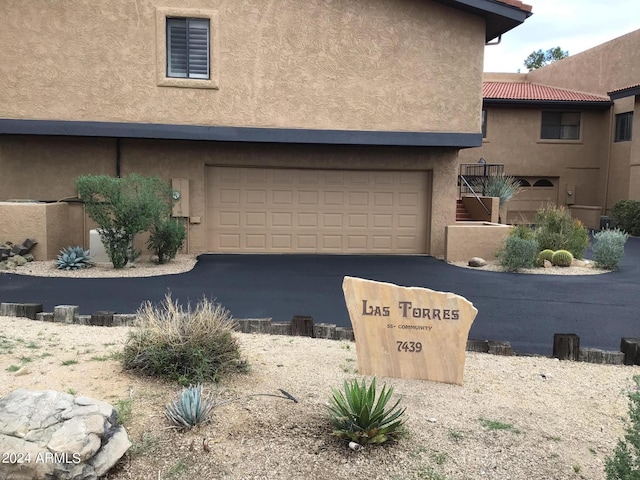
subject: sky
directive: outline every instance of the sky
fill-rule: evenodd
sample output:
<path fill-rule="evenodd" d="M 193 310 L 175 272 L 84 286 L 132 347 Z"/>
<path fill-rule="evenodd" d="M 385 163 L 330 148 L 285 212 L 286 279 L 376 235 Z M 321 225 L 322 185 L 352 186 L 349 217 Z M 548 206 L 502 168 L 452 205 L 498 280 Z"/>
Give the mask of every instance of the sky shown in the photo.
<path fill-rule="evenodd" d="M 500 45 L 485 47 L 484 72 L 528 72 L 523 64 L 526 57 L 531 53 L 540 49 L 544 51 L 559 46 L 571 55 L 575 54 L 636 30 L 640 29 L 640 0 L 522 0 L 533 7 L 533 14 L 521 25 L 503 35 Z"/>

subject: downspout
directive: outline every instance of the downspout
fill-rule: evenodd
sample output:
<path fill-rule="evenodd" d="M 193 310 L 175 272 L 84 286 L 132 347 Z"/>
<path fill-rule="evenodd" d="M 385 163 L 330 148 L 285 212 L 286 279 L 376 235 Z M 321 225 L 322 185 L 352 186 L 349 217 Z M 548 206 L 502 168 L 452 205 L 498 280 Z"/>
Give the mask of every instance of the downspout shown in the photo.
<path fill-rule="evenodd" d="M 614 104 L 612 104 L 610 110 L 609 132 L 608 139 L 607 157 L 606 176 L 604 194 L 604 202 L 602 214 L 606 215 L 607 211 L 608 197 L 610 170 L 612 151 L 612 134 L 614 122 Z"/>
<path fill-rule="evenodd" d="M 120 179 L 121 173 L 121 145 L 120 138 L 116 138 L 116 177 Z"/>

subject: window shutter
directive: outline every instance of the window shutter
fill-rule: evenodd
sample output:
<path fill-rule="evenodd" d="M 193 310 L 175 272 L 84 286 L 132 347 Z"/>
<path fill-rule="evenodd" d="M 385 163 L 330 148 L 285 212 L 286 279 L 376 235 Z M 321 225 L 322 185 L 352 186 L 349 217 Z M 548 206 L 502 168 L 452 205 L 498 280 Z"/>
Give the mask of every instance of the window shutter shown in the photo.
<path fill-rule="evenodd" d="M 188 62 L 189 78 L 209 78 L 209 21 L 205 19 L 188 19 Z"/>
<path fill-rule="evenodd" d="M 167 76 L 182 78 L 196 78 L 209 79 L 209 19 L 167 18 Z"/>

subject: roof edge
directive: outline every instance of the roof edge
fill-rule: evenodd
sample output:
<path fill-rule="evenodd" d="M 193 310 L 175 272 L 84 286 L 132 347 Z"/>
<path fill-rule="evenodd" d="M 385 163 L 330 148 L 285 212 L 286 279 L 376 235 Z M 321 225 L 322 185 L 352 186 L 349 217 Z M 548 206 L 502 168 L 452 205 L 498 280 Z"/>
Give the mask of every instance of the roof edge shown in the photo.
<path fill-rule="evenodd" d="M 229 142 L 341 145 L 380 146 L 402 146 L 468 148 L 482 146 L 482 133 L 448 132 L 382 131 L 354 130 L 324 130 L 310 129 L 189 125 L 136 123 L 54 120 L 11 119 L 0 119 L 0 134 L 11 135 L 66 136 L 170 140 L 187 140 Z"/>
<path fill-rule="evenodd" d="M 501 99 L 489 98 L 487 99 L 483 99 L 483 105 L 500 106 L 516 106 L 525 107 L 529 106 L 554 108 L 559 107 L 578 107 L 592 109 L 598 109 L 605 110 L 611 107 L 612 103 L 610 100 L 596 101 L 564 100 L 541 100 L 519 99 Z"/>

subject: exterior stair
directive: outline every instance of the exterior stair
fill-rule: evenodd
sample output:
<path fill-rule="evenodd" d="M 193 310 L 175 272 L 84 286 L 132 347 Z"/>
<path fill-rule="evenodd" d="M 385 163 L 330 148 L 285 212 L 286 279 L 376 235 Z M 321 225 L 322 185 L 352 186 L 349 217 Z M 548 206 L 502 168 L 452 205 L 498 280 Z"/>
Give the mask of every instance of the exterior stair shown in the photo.
<path fill-rule="evenodd" d="M 473 221 L 472 217 L 471 216 L 465 207 L 462 201 L 463 200 L 458 199 L 456 202 L 456 220 L 457 222 L 468 221 Z"/>

